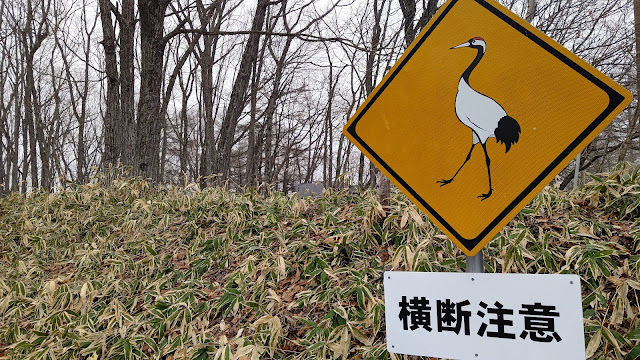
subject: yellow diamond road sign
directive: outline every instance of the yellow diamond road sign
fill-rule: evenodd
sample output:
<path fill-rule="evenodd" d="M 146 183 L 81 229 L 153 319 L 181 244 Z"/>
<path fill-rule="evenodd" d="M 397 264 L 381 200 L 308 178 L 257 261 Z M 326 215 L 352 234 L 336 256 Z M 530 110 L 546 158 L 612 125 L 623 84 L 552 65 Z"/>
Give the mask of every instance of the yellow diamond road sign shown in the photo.
<path fill-rule="evenodd" d="M 451 238 L 468 255 L 473 256 L 630 103 L 631 93 L 493 0 L 450 0 L 443 6 L 345 126 L 344 134 Z"/>

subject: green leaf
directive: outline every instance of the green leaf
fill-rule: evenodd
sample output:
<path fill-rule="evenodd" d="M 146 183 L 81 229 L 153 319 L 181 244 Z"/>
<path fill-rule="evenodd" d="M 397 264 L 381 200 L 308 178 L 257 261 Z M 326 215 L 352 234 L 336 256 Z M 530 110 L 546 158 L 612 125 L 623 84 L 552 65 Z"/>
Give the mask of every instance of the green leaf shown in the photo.
<path fill-rule="evenodd" d="M 632 341 L 636 341 L 640 340 L 640 328 L 635 328 L 637 329 L 632 330 L 626 335 L 626 339 Z"/>
<path fill-rule="evenodd" d="M 613 346 L 619 353 L 621 352 L 620 345 L 609 329 L 608 329 L 604 327 L 601 328 L 603 337 L 607 340 L 607 342 Z"/>
<path fill-rule="evenodd" d="M 231 349 L 228 344 L 227 346 L 226 344 L 225 349 L 225 360 L 231 360 Z"/>
<path fill-rule="evenodd" d="M 153 256 L 156 256 L 157 254 L 157 253 L 153 248 L 148 245 L 145 245 L 146 250 Z"/>
<path fill-rule="evenodd" d="M 154 339 L 150 338 L 146 338 L 143 340 L 156 354 L 160 352 L 159 348 Z"/>
<path fill-rule="evenodd" d="M 640 358 L 640 344 L 638 344 L 629 352 L 625 358 L 625 360 L 636 360 Z"/>
<path fill-rule="evenodd" d="M 307 349 L 310 351 L 314 351 L 323 347 L 326 344 L 323 342 L 318 342 L 312 345 Z"/>
<path fill-rule="evenodd" d="M 616 330 L 610 329 L 611 334 L 612 334 L 619 343 L 626 344 L 628 343 L 627 339 L 626 339 L 618 332 Z"/>
<path fill-rule="evenodd" d="M 132 352 L 132 348 L 130 343 L 129 340 L 125 340 L 123 344 L 124 356 L 125 359 L 132 359 L 133 357 Z"/>
<path fill-rule="evenodd" d="M 205 360 L 209 359 L 208 353 L 206 348 L 202 348 L 200 349 L 199 349 L 193 354 L 192 359 L 193 360 Z"/>

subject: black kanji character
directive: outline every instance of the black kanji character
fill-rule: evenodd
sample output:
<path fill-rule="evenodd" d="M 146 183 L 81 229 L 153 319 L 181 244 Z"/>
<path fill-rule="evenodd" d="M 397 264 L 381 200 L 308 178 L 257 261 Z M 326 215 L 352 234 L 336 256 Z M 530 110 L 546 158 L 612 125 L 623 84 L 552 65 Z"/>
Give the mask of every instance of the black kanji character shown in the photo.
<path fill-rule="evenodd" d="M 414 330 L 421 326 L 428 331 L 432 330 L 430 326 L 430 312 L 431 308 L 429 305 L 429 301 L 424 297 L 415 297 L 410 301 L 411 317 L 411 330 Z"/>
<path fill-rule="evenodd" d="M 470 335 L 469 324 L 469 318 L 471 314 L 469 311 L 464 311 L 461 309 L 471 303 L 467 300 L 457 303 L 453 302 L 449 299 L 447 299 L 443 302 L 437 299 L 437 310 L 438 332 L 448 331 L 452 331 L 459 335 L 463 322 L 465 327 L 465 335 Z"/>
<path fill-rule="evenodd" d="M 504 309 L 502 304 L 497 301 L 494 304 L 496 308 L 488 308 L 487 304 L 483 302 L 480 302 L 480 306 L 485 309 L 486 309 L 488 313 L 497 315 L 495 319 L 490 319 L 489 323 L 497 326 L 497 331 L 491 332 L 493 331 L 486 332 L 488 337 L 493 337 L 509 339 L 515 339 L 515 334 L 505 332 L 505 326 L 513 326 L 513 320 L 505 320 L 505 315 L 513 315 L 513 310 L 508 309 Z M 486 323 L 483 323 L 477 333 L 477 334 L 483 337 L 488 326 Z M 476 312 L 480 317 L 484 318 L 486 314 L 481 311 Z"/>
<path fill-rule="evenodd" d="M 409 329 L 413 330 L 422 327 L 428 331 L 432 331 L 431 325 L 429 300 L 424 297 L 415 297 L 407 303 L 406 296 L 402 296 L 402 302 L 398 302 L 401 309 L 399 317 L 403 322 L 404 331 Z M 407 322 L 409 315 L 410 317 L 411 326 L 409 328 Z"/>
<path fill-rule="evenodd" d="M 526 310 L 520 310 L 519 313 L 525 315 L 525 328 L 519 336 L 524 340 L 526 337 L 528 333 L 532 341 L 541 342 L 551 342 L 554 338 L 559 342 L 562 340 L 555 330 L 554 317 L 559 317 L 560 313 L 553 311 L 557 308 L 554 306 L 547 306 L 537 302 L 532 305 L 523 304 L 522 308 Z M 552 333 L 550 335 L 546 333 Z"/>
<path fill-rule="evenodd" d="M 406 300 L 406 296 L 402 296 L 402 300 L 399 304 L 400 308 L 401 308 L 400 312 L 399 317 L 403 322 L 403 328 L 404 330 L 408 330 L 408 317 L 409 317 L 411 313 L 408 309 L 409 305 Z"/>

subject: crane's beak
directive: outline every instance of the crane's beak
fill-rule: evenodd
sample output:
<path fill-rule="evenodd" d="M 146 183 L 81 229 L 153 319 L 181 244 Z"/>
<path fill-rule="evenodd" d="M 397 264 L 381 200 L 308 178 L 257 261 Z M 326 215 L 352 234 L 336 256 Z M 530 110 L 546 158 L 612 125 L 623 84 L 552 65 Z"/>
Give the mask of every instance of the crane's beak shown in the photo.
<path fill-rule="evenodd" d="M 455 49 L 459 48 L 466 47 L 470 46 L 469 42 L 466 42 L 457 46 L 452 47 L 449 49 Z"/>

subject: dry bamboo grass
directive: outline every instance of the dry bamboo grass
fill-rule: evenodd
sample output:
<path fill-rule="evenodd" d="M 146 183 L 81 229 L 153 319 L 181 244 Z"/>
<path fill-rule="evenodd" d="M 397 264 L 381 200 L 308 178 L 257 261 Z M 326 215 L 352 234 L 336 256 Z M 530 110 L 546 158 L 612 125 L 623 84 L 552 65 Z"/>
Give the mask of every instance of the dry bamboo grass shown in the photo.
<path fill-rule="evenodd" d="M 465 256 L 402 195 L 396 192 L 388 208 L 383 208 L 372 190 L 359 195 L 330 190 L 318 199 L 274 193 L 264 196 L 253 190 L 235 194 L 219 188 L 199 189 L 197 185 L 175 188 L 159 188 L 139 179 L 118 179 L 106 186 L 99 182 L 50 194 L 10 195 L 0 201 L 0 359 L 318 359 L 398 359 L 385 351 L 383 288 L 381 276 L 384 270 L 463 271 Z M 578 273 L 583 278 L 583 305 L 588 359 L 637 359 L 640 355 L 639 291 L 640 287 L 640 231 L 638 227 L 640 196 L 639 166 L 622 165 L 611 174 L 595 177 L 579 191 L 569 194 L 547 186 L 486 248 L 485 261 L 489 271 L 529 273 Z"/>

